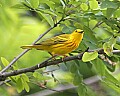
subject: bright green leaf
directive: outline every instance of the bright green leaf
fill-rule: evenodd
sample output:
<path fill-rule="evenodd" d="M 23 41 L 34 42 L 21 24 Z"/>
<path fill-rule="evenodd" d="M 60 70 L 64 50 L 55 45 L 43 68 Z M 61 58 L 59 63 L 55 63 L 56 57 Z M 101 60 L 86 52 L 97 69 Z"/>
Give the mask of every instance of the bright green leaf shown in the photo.
<path fill-rule="evenodd" d="M 25 80 L 23 81 L 30 82 L 28 76 L 26 74 L 22 74 L 22 78 Z"/>
<path fill-rule="evenodd" d="M 19 78 L 16 83 L 16 85 L 18 93 L 19 93 L 24 89 L 23 85 L 24 86 L 22 82 L 21 78 Z"/>
<path fill-rule="evenodd" d="M 85 62 L 87 62 L 93 60 L 98 57 L 98 52 L 96 51 L 92 52 L 85 52 L 82 57 L 82 61 Z"/>
<path fill-rule="evenodd" d="M 7 66 L 9 63 L 9 61 L 3 57 L 1 57 L 2 64 L 5 66 Z"/>
<path fill-rule="evenodd" d="M 33 8 L 38 8 L 39 4 L 39 0 L 30 0 L 30 4 L 31 4 Z"/>
<path fill-rule="evenodd" d="M 30 91 L 30 88 L 27 82 L 25 80 L 24 83 L 23 82 L 25 90 L 28 92 Z"/>
<path fill-rule="evenodd" d="M 94 0 L 90 1 L 89 0 L 90 8 L 93 9 L 97 9 L 98 7 L 98 1 Z"/>
<path fill-rule="evenodd" d="M 85 3 L 83 3 L 79 6 L 81 7 L 83 11 L 87 11 L 88 9 L 88 5 Z"/>

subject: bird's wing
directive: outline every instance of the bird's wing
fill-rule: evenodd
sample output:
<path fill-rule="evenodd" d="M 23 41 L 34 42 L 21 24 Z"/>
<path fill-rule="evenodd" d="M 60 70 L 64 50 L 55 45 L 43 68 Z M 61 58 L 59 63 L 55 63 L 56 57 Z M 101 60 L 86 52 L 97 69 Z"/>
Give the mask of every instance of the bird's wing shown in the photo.
<path fill-rule="evenodd" d="M 63 35 L 56 36 L 41 42 L 34 45 L 46 45 L 47 46 L 52 45 L 61 44 L 67 41 L 68 41 L 69 37 L 69 34 L 61 34 Z"/>

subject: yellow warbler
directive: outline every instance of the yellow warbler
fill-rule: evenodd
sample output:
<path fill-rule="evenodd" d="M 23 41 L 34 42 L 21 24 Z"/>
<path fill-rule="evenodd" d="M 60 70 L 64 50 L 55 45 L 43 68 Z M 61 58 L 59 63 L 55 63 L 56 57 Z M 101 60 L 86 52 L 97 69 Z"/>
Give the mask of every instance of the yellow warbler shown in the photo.
<path fill-rule="evenodd" d="M 24 49 L 29 49 L 34 48 L 40 50 L 44 50 L 49 52 L 52 56 L 57 55 L 62 55 L 64 56 L 74 50 L 79 46 L 79 44 L 81 41 L 82 40 L 84 31 L 80 29 L 76 29 L 73 33 L 69 34 L 65 34 L 59 35 L 43 41 L 39 43 L 32 45 L 27 45 L 20 47 Z"/>

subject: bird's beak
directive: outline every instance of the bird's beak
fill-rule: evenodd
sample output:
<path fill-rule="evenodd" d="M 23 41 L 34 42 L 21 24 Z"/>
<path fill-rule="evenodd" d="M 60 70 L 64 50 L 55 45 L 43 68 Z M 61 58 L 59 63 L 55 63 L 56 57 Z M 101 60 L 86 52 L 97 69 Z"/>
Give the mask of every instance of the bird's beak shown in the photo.
<path fill-rule="evenodd" d="M 82 31 L 78 32 L 80 33 L 84 33 L 83 29 Z"/>

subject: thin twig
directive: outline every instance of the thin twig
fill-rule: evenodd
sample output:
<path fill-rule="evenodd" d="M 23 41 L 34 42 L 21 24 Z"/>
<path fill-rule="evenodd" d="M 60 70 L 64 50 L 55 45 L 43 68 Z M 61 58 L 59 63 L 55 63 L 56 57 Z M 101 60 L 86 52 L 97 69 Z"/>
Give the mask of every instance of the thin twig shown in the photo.
<path fill-rule="evenodd" d="M 30 72 L 34 72 L 34 71 L 39 69 L 45 67 L 53 65 L 58 65 L 60 63 L 69 61 L 73 60 L 77 60 L 75 59 L 80 60 L 82 59 L 83 52 L 81 53 L 77 54 L 79 55 L 71 56 L 64 58 L 64 62 L 62 59 L 58 59 L 53 61 L 49 61 L 51 58 L 52 60 L 52 57 L 47 59 L 48 60 L 43 61 L 43 62 L 31 67 L 27 68 L 19 69 L 20 70 L 15 70 L 11 72 L 5 72 L 1 74 L 0 75 L 0 81 L 2 81 L 6 79 L 8 77 L 13 76 L 24 73 Z M 101 54 L 105 54 L 103 50 L 102 52 L 103 49 L 98 50 L 98 53 Z M 115 51 L 117 50 L 113 50 L 113 53 L 117 54 L 115 53 L 120 53 L 120 50 Z M 88 50 L 88 52 L 92 52 L 95 50 Z"/>
<path fill-rule="evenodd" d="M 101 21 L 97 23 L 92 29 L 93 30 L 97 27 L 101 25 L 103 22 Z"/>

